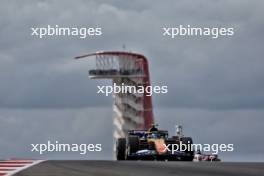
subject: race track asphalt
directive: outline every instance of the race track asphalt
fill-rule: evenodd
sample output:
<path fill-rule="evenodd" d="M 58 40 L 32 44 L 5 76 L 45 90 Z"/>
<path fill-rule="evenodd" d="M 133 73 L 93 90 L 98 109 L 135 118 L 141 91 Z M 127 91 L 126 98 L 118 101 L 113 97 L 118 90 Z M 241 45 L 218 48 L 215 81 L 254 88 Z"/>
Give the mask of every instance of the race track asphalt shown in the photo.
<path fill-rule="evenodd" d="M 56 161 L 46 161 L 15 174 L 15 176 L 195 176 L 260 176 L 264 176 L 264 163 L 246 163 L 224 162 L 180 162 L 173 162 L 151 161 L 108 161 L 70 160 L 66 161 L 62 160 L 58 160 Z"/>

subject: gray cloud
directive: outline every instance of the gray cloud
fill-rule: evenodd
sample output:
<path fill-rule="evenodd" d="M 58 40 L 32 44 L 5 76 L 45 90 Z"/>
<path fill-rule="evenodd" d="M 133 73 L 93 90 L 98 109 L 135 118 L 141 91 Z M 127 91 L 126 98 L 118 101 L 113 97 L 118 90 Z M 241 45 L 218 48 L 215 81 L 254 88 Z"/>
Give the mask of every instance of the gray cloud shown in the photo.
<path fill-rule="evenodd" d="M 111 107 L 108 108 L 91 108 L 69 109 L 14 109 L 1 109 L 1 114 L 0 118 L 1 122 L 0 127 L 1 138 L 0 141 L 1 147 L 0 158 L 43 158 L 41 159 L 49 158 L 58 159 L 67 158 L 96 159 L 97 158 L 112 159 L 112 150 L 113 140 L 111 135 L 109 136 L 112 132 L 112 122 Z M 55 152 L 45 153 L 41 155 L 36 152 L 31 152 L 31 144 L 47 144 L 48 140 L 54 143 L 57 141 L 60 143 L 67 143 L 71 144 L 76 143 L 81 144 L 85 143 L 86 144 L 92 143 L 93 144 L 102 144 L 102 152 L 90 152 L 85 155 L 81 155 L 77 153 L 73 153 L 61 152 L 63 153 Z"/>
<path fill-rule="evenodd" d="M 1 23 L 1 64 L 3 68 L 3 74 L 1 78 L 5 83 L 1 90 L 1 100 L 0 105 L 6 107 L 23 107 L 27 106 L 50 107 L 84 106 L 87 98 L 95 96 L 96 83 L 85 81 L 83 76 L 89 66 L 84 67 L 85 62 L 77 64 L 71 59 L 78 54 L 100 50 L 120 49 L 123 43 L 126 43 L 129 49 L 144 53 L 149 57 L 151 68 L 152 79 L 155 84 L 162 82 L 169 85 L 169 96 L 157 96 L 158 106 L 196 107 L 209 108 L 263 108 L 263 86 L 262 61 L 261 57 L 263 53 L 262 44 L 263 38 L 261 34 L 263 27 L 261 7 L 263 3 L 256 1 L 245 1 L 238 6 L 236 2 L 218 1 L 199 1 L 195 2 L 171 1 L 158 4 L 146 2 L 138 2 L 131 5 L 118 1 L 111 3 L 100 3 L 79 1 L 79 3 L 71 2 L 61 3 L 57 1 L 38 1 L 38 2 L 15 4 L 6 1 L 1 12 L 3 19 Z M 236 29 L 235 36 L 231 38 L 224 38 L 215 40 L 203 38 L 180 38 L 175 40 L 163 38 L 161 27 L 167 25 L 172 26 L 178 24 L 230 26 Z M 104 36 L 90 39 L 76 39 L 69 37 L 41 39 L 30 37 L 30 27 L 44 26 L 48 24 L 56 24 L 70 26 L 76 25 L 81 26 L 98 25 L 103 27 Z M 88 106 L 105 105 L 110 102 L 102 100 L 87 103 Z M 171 97 L 178 97 L 179 102 L 175 102 Z M 88 92 L 84 85 L 93 90 Z M 19 87 L 23 90 L 18 91 L 15 87 Z M 167 75 L 162 74 L 166 69 Z"/>
<path fill-rule="evenodd" d="M 112 147 L 113 145 L 112 132 L 113 128 L 112 121 L 112 110 L 109 106 L 108 108 L 86 108 L 64 109 L 1 109 L 1 121 L 0 128 L 1 138 L 0 140 L 1 148 L 0 158 L 25 158 L 58 159 L 113 159 Z M 264 154 L 262 150 L 263 141 L 261 132 L 264 126 L 262 122 L 263 110 L 221 110 L 221 111 L 197 109 L 173 108 L 155 108 L 156 119 L 160 128 L 169 130 L 170 135 L 175 134 L 174 125 L 179 124 L 183 125 L 184 129 L 184 135 L 193 137 L 194 143 L 209 144 L 234 144 L 234 152 L 224 152 L 220 153 L 220 157 L 225 161 L 263 161 Z M 103 152 L 91 152 L 85 155 L 80 155 L 76 153 L 56 152 L 45 153 L 43 156 L 33 152 L 32 153 L 30 144 L 43 143 L 47 143 L 48 140 L 55 142 L 58 141 L 61 143 L 102 143 Z"/>
<path fill-rule="evenodd" d="M 93 63 L 85 60 L 79 61 L 73 60 L 74 56 L 99 50 L 120 50 L 124 42 L 129 50 L 144 54 L 149 58 L 152 84 L 156 85 L 167 84 L 169 91 L 167 95 L 154 95 L 153 99 L 157 114 L 156 119 L 166 127 L 172 129 L 168 121 L 174 122 L 174 114 L 192 114 L 186 119 L 176 116 L 175 121 L 181 120 L 186 126 L 186 130 L 193 129 L 189 134 L 197 134 L 197 140 L 206 141 L 233 141 L 242 147 L 230 159 L 238 160 L 239 154 L 251 155 L 240 159 L 245 160 L 250 156 L 253 161 L 259 153 L 262 157 L 263 153 L 257 146 L 263 146 L 256 141 L 260 145 L 252 146 L 244 145 L 243 140 L 239 133 L 243 134 L 243 128 L 235 128 L 237 137 L 231 137 L 227 134 L 222 132 L 223 128 L 232 133 L 233 127 L 229 125 L 229 118 L 235 121 L 238 126 L 245 127 L 249 121 L 256 130 L 244 135 L 248 138 L 259 135 L 261 129 L 258 125 L 262 123 L 264 99 L 263 64 L 263 35 L 264 23 L 262 18 L 264 2 L 254 0 L 232 1 L 211 1 L 207 0 L 191 1 L 176 1 L 168 0 L 164 2 L 136 1 L 129 3 L 120 0 L 104 1 L 27 1 L 20 2 L 1 1 L 0 9 L 0 78 L 1 84 L 0 88 L 1 146 L 5 146 L 0 155 L 8 158 L 12 153 L 23 156 L 32 156 L 24 150 L 19 150 L 13 145 L 12 139 L 23 145 L 38 139 L 45 140 L 51 133 L 44 132 L 40 133 L 37 129 L 46 129 L 64 139 L 64 134 L 44 119 L 58 111 L 56 119 L 62 123 L 60 128 L 64 128 L 73 123 L 89 124 L 89 120 L 78 116 L 78 111 L 89 114 L 94 113 L 96 108 L 109 106 L 109 112 L 112 102 L 111 98 L 96 94 L 98 84 L 110 84 L 110 81 L 94 80 L 88 80 L 87 71 Z M 189 37 L 183 38 L 169 39 L 162 36 L 162 26 L 176 26 L 180 24 L 188 24 L 198 26 L 223 26 L 236 28 L 234 37 L 214 39 Z M 49 25 L 90 27 L 88 26 L 103 26 L 103 36 L 95 38 L 81 39 L 70 37 L 63 37 L 38 39 L 31 36 L 30 27 L 39 27 Z M 17 131 L 4 132 L 11 127 L 25 129 L 28 123 L 33 121 L 38 128 L 33 127 L 25 134 Z M 218 139 L 211 135 L 212 129 L 197 128 L 188 124 L 213 125 Z M 71 132 L 67 131 L 68 140 L 75 139 Z M 109 114 L 100 113 L 97 117 L 106 118 Z M 102 135 L 100 140 L 108 138 L 108 135 Z M 41 137 L 30 138 L 36 133 Z M 86 134 L 80 137 L 80 141 L 85 139 Z M 199 121 L 195 116 L 196 112 L 200 117 Z M 79 117 L 73 121 L 70 116 Z M 66 115 L 67 123 L 62 120 Z M 112 129 L 110 124 L 105 130 Z M 87 134 L 93 132 L 88 129 Z M 99 120 L 98 126 L 103 122 Z M 28 139 L 24 142 L 20 139 Z"/>

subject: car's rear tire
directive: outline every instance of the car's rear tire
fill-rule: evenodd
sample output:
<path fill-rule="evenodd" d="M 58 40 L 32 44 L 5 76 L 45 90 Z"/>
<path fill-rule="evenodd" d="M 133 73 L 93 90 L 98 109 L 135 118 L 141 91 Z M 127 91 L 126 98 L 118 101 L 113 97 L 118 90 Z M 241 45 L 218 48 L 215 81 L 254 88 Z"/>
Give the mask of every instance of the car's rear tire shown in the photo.
<path fill-rule="evenodd" d="M 126 139 L 124 138 L 119 138 L 118 140 L 117 138 L 116 147 L 116 156 L 117 160 L 125 160 L 126 158 Z"/>
<path fill-rule="evenodd" d="M 184 157 L 181 159 L 184 161 L 193 161 L 194 155 L 194 151 L 191 149 L 193 148 L 189 148 L 192 150 L 185 150 L 185 153 L 189 155 Z M 192 138 L 190 137 L 183 137 L 182 139 L 181 137 L 182 144 L 184 144 L 190 146 L 193 144 Z"/>

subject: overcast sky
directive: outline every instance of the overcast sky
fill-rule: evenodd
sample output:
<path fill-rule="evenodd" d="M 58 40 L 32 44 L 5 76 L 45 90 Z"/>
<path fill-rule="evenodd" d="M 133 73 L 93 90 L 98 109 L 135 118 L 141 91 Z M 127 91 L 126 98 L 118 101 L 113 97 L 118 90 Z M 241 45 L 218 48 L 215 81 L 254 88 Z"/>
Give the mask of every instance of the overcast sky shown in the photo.
<path fill-rule="evenodd" d="M 168 94 L 154 95 L 155 118 L 162 128 L 173 132 L 174 124 L 183 124 L 186 135 L 192 136 L 195 143 L 234 143 L 236 152 L 220 154 L 224 161 L 264 161 L 263 140 L 264 118 L 264 42 L 263 1 L 255 0 L 192 0 L 170 0 L 155 2 L 146 0 L 124 1 L 120 0 L 104 1 L 44 1 L 11 1 L 5 0 L 0 2 L 0 130 L 0 158 L 16 157 L 54 159 L 71 158 L 112 159 L 112 153 L 112 115 L 112 98 L 96 94 L 98 84 L 105 85 L 111 85 L 109 81 L 88 79 L 87 72 L 91 65 L 89 61 L 77 61 L 72 58 L 81 54 L 103 50 L 121 50 L 124 43 L 128 50 L 144 54 L 149 60 L 152 85 L 168 85 Z M 42 156 L 29 152 L 31 143 L 46 143 L 49 139 L 72 143 L 103 143 L 103 153 L 90 153 L 85 156 L 81 156 L 77 154 L 53 153 Z M 208 37 L 179 37 L 172 39 L 162 37 L 162 27 L 178 26 L 179 24 L 196 26 L 235 27 L 234 36 L 215 39 Z M 103 35 L 84 39 L 73 37 L 50 37 L 43 39 L 31 36 L 31 27 L 43 27 L 56 24 L 60 26 L 71 27 L 75 26 L 84 27 L 102 27 Z"/>

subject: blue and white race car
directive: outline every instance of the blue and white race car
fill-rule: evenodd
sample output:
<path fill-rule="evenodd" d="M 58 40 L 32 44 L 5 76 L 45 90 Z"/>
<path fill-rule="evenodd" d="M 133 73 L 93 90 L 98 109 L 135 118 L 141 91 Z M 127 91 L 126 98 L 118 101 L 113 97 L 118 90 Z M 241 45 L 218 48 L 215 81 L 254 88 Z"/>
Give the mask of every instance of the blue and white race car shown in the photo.
<path fill-rule="evenodd" d="M 191 150 L 185 149 L 184 151 L 180 150 L 175 150 L 174 145 L 187 144 L 192 145 L 192 138 L 189 137 L 177 136 L 168 137 L 168 131 L 163 130 L 159 130 L 155 128 L 154 130 L 133 130 L 129 131 L 127 137 L 118 139 L 116 145 L 116 154 L 117 160 L 159 160 L 178 161 L 176 160 L 185 161 L 192 161 L 195 153 Z"/>

